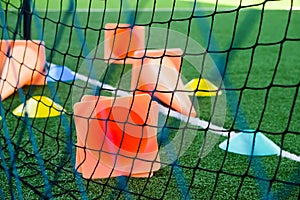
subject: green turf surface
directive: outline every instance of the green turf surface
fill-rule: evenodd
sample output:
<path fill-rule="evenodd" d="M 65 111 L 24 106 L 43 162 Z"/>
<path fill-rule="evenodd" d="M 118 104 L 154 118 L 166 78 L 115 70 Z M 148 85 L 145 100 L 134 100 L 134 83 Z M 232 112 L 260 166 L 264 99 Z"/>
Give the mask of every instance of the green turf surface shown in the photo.
<path fill-rule="evenodd" d="M 300 155 L 299 125 L 300 113 L 299 85 L 300 79 L 300 57 L 295 55 L 300 47 L 300 33 L 298 25 L 300 21 L 300 11 L 293 11 L 289 27 L 285 28 L 287 24 L 288 11 L 264 11 L 261 29 L 259 29 L 259 22 L 252 18 L 247 18 L 248 14 L 261 19 L 261 10 L 256 10 L 245 9 L 239 13 L 238 26 L 245 20 L 249 23 L 254 23 L 252 30 L 245 30 L 250 33 L 243 43 L 234 42 L 232 46 L 240 49 L 230 51 L 229 64 L 225 75 L 231 82 L 231 87 L 238 91 L 225 91 L 231 93 L 242 94 L 241 104 L 243 112 L 239 112 L 238 119 L 246 118 L 249 128 L 261 130 L 278 145 L 282 146 L 284 150 Z M 216 145 L 225 140 L 225 137 L 219 137 L 190 125 L 183 133 L 177 133 L 171 127 L 178 128 L 181 122 L 171 117 L 167 123 L 171 128 L 166 132 L 172 140 L 176 133 L 185 139 L 197 132 L 196 137 L 186 153 L 179 160 L 179 167 L 183 172 L 185 180 L 190 190 L 191 199 L 233 199 L 237 197 L 241 199 L 259 199 L 265 196 L 270 180 L 274 180 L 271 191 L 279 195 L 279 199 L 297 199 L 299 194 L 299 181 L 296 172 L 299 168 L 299 163 L 275 156 L 258 158 L 250 164 L 247 157 L 223 152 Z M 72 25 L 72 14 L 63 24 L 58 24 L 60 16 L 58 12 L 52 12 L 46 13 L 39 10 L 34 18 L 33 38 L 39 38 L 38 31 L 40 27 L 36 27 L 36 22 L 45 19 L 43 26 L 43 36 L 47 49 L 47 58 L 58 64 L 64 64 L 74 70 L 83 62 L 80 39 L 77 32 L 86 30 L 87 45 L 90 49 L 94 48 L 99 36 L 103 41 L 103 30 L 99 34 L 99 30 L 107 22 L 116 22 L 120 17 L 120 22 L 126 22 L 127 17 L 126 12 L 120 15 L 116 12 L 94 12 L 89 15 L 83 11 L 77 14 L 81 23 L 75 22 L 76 28 L 67 27 Z M 29 123 L 33 130 L 40 154 L 43 158 L 46 171 L 52 185 L 52 192 L 56 199 L 70 199 L 74 197 L 80 197 L 72 170 L 70 158 L 66 151 L 68 137 L 61 118 L 51 118 L 47 119 L 31 119 Z M 125 199 L 129 195 L 134 199 L 181 199 L 179 188 L 175 173 L 177 167 L 167 166 L 159 170 L 151 179 L 140 179 L 130 178 L 128 184 L 129 193 L 117 187 L 117 178 L 98 180 L 82 180 L 88 195 L 91 199 L 114 199 L 118 197 Z M 42 176 L 23 119 L 12 115 L 12 110 L 21 103 L 20 96 L 16 94 L 3 102 L 6 116 L 6 121 L 10 136 L 15 145 L 20 140 L 20 144 L 13 146 L 17 158 L 16 163 L 22 183 L 23 194 L 25 199 L 37 199 L 37 191 L 43 193 L 44 189 Z M 173 14 L 169 12 L 140 12 L 137 16 L 136 23 L 156 27 L 166 28 L 169 21 L 172 29 L 179 31 L 184 34 L 188 34 L 189 20 L 175 21 L 177 19 L 189 18 L 191 14 L 189 9 L 185 11 L 178 11 Z M 55 94 L 51 93 L 49 87 L 34 87 L 32 94 L 37 95 L 56 96 L 58 102 L 64 106 L 67 111 L 65 117 L 72 129 L 71 140 L 75 145 L 76 135 L 72 118 L 72 83 L 64 83 L 60 82 L 48 85 L 56 90 Z M 214 14 L 213 35 L 216 39 L 221 50 L 229 50 L 228 41 L 232 40 L 236 12 Z M 211 23 L 212 17 L 192 19 L 189 35 L 204 47 L 207 46 L 208 30 L 201 36 L 197 23 L 206 23 L 205 18 Z M 199 150 L 202 145 L 205 134 L 218 141 L 208 155 L 199 160 Z M 210 106 L 212 101 L 208 98 L 197 98 L 201 119 L 209 120 L 211 113 Z M 105 82 L 115 85 L 122 70 L 122 66 L 112 66 L 111 70 Z M 0 186 L 5 197 L 10 199 L 10 186 L 3 170 L 0 173 Z M 11 38 L 16 27 L 17 15 L 13 12 L 9 12 L 7 16 L 7 23 Z M 7 145 L 4 141 L 4 130 L 2 125 L 1 134 L 1 142 L 7 164 L 10 158 Z M 192 67 L 187 64 L 183 69 L 183 75 L 188 79 L 194 78 L 195 74 Z M 232 114 L 228 111 L 226 117 L 225 128 L 235 127 L 232 120 Z M 292 187 L 289 183 L 293 183 L 297 185 L 289 196 L 285 196 L 284 191 Z M 236 41 L 244 36 L 245 31 L 237 31 L 235 37 Z M 263 187 L 259 186 L 256 177 L 263 179 Z M 209 15 L 214 12 L 208 10 L 197 15 Z M 65 29 L 60 35 L 56 35 L 61 25 Z M 258 162 L 263 163 L 263 169 L 257 171 Z M 167 0 L 160 8 L 170 8 Z M 11 187 L 16 193 L 15 178 Z M 50 58 L 50 51 L 55 48 L 54 56 Z M 50 8 L 56 9 L 56 4 L 52 1 Z M 55 47 L 54 43 L 56 38 L 61 40 Z M 286 29 L 288 40 L 283 42 Z M 23 91 L 27 94 L 30 88 L 26 86 Z M 110 8 L 119 8 L 111 4 Z M 125 66 L 127 71 L 130 66 Z"/>

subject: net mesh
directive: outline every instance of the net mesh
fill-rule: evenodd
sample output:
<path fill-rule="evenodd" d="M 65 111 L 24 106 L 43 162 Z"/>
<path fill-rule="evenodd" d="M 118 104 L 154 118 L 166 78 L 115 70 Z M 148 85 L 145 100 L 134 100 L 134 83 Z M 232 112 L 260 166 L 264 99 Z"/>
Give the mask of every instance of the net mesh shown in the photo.
<path fill-rule="evenodd" d="M 53 64 L 70 67 L 72 77 L 67 82 L 62 75 L 54 77 L 47 72 L 47 85 L 40 86 L 26 84 L 18 89 L 14 86 L 14 93 L 1 102 L 0 167 L 0 194 L 2 198 L 25 199 L 169 199 L 246 199 L 253 198 L 296 199 L 300 198 L 299 161 L 299 137 L 300 100 L 299 96 L 300 74 L 299 57 L 297 53 L 300 46 L 299 12 L 297 8 L 297 1 L 279 1 L 280 7 L 274 7 L 278 1 L 236 1 L 230 4 L 223 1 L 204 3 L 207 1 L 179 1 L 175 0 L 163 1 L 104 1 L 54 1 L 50 0 L 34 1 L 1 0 L 1 41 L 29 39 L 39 46 L 45 48 L 47 62 L 45 67 L 49 72 Z M 83 95 L 91 95 L 111 97 L 113 103 L 121 96 L 132 96 L 132 92 L 151 93 L 151 102 L 157 102 L 159 106 L 158 123 L 153 125 L 148 121 L 141 123 L 132 123 L 127 118 L 124 126 L 154 127 L 158 129 L 156 134 L 158 149 L 155 157 L 160 156 L 160 160 L 153 159 L 150 163 L 153 169 L 155 164 L 160 163 L 160 169 L 142 178 L 133 178 L 134 171 L 116 176 L 110 175 L 104 178 L 83 177 L 80 167 L 87 158 L 87 147 L 78 143 L 78 127 L 74 111 L 74 104 L 80 101 Z M 142 60 L 152 59 L 158 60 L 158 75 L 154 89 L 149 91 L 144 88 L 130 88 L 133 70 L 130 60 L 136 61 L 141 59 L 128 53 L 116 63 L 112 53 L 107 59 L 103 54 L 105 43 L 105 33 L 111 29 L 115 34 L 123 24 L 128 24 L 131 40 L 134 36 L 132 27 L 145 27 L 145 52 L 142 56 Z M 274 156 L 246 156 L 223 151 L 217 146 L 227 138 L 234 138 L 238 132 L 247 132 L 263 133 L 280 148 Z M 177 88 L 161 92 L 158 86 L 158 81 L 168 80 L 178 86 L 180 81 L 185 84 L 193 78 L 206 78 L 215 84 L 220 95 L 208 97 L 196 97 L 197 90 L 193 91 Z M 12 112 L 15 108 L 35 96 L 47 96 L 65 110 L 61 110 L 52 103 L 41 103 L 48 108 L 61 113 L 56 117 L 30 118 L 31 111 L 36 117 L 39 111 L 30 106 L 24 116 L 17 116 Z M 197 117 L 191 116 L 192 110 L 190 106 L 187 115 L 172 109 L 157 94 L 171 94 L 171 99 L 175 99 L 177 94 L 185 95 L 192 93 L 189 97 L 197 112 Z M 166 52 L 171 48 L 181 48 L 179 69 L 181 76 L 159 77 L 159 74 L 172 74 L 174 71 L 163 71 L 163 57 L 172 58 L 177 57 Z M 1 57 L 7 57 L 12 63 L 14 59 L 13 49 L 2 49 L 5 42 L 1 42 Z M 163 50 L 161 55 L 151 56 L 146 53 L 157 49 Z M 10 81 L 1 75 L 1 92 L 3 100 L 4 83 Z M 101 120 L 106 125 L 112 122 L 119 123 L 116 119 L 105 118 Z M 79 165 L 76 161 L 78 157 L 78 149 L 83 150 L 83 157 Z M 118 24 L 115 28 L 109 29 L 105 26 L 108 22 Z M 5 72 L 5 62 L 0 59 L 2 75 Z M 267 143 L 257 144 L 263 149 L 268 149 Z M 91 116 L 82 117 L 79 112 L 79 117 L 92 121 Z M 96 173 L 96 167 L 91 165 L 90 169 Z M 25 58 L 18 63 L 26 65 Z M 146 106 L 148 116 L 152 111 Z M 127 108 L 131 110 L 135 106 L 131 104 Z M 27 66 L 28 70 L 37 70 L 31 67 Z M 26 28 L 31 24 L 30 31 Z M 137 112 L 143 109 L 138 107 Z"/>

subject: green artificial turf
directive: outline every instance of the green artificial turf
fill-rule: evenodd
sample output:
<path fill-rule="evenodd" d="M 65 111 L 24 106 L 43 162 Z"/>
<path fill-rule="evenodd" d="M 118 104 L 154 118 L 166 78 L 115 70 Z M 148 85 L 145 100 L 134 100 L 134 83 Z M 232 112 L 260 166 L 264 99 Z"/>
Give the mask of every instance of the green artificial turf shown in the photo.
<path fill-rule="evenodd" d="M 0 181 L 1 195 L 9 199 L 12 191 L 17 196 L 16 178 L 8 179 L 4 169 L 4 163 L 12 175 L 12 154 L 6 136 L 10 137 L 18 175 L 20 179 L 24 199 L 38 199 L 40 195 L 45 195 L 45 184 L 41 171 L 46 172 L 50 182 L 53 198 L 60 199 L 80 198 L 78 178 L 90 199 L 182 199 L 184 195 L 180 191 L 186 184 L 191 199 L 260 199 L 266 197 L 269 188 L 278 199 L 299 199 L 299 163 L 276 156 L 253 158 L 250 164 L 248 157 L 225 152 L 218 147 L 226 138 L 183 122 L 171 117 L 167 119 L 167 131 L 157 133 L 163 149 L 176 135 L 184 141 L 192 141 L 188 149 L 179 159 L 176 166 L 169 163 L 148 179 L 124 178 L 127 182 L 127 190 L 119 185 L 120 179 L 114 178 L 98 180 L 84 180 L 79 175 L 76 180 L 72 163 L 75 155 L 76 133 L 72 115 L 73 95 L 83 83 L 79 81 L 65 83 L 64 82 L 52 83 L 44 87 L 32 87 L 26 86 L 23 90 L 24 94 L 49 96 L 66 108 L 67 112 L 63 117 L 25 120 L 12 114 L 12 110 L 22 102 L 17 93 L 3 102 L 6 120 L 2 124 L 0 141 L 2 146 L 1 159 L 6 158 L 1 162 Z M 300 47 L 300 11 L 292 11 L 288 28 L 289 11 L 241 9 L 239 13 L 234 10 L 222 13 L 216 13 L 212 10 L 198 11 L 193 14 L 198 17 L 191 20 L 191 3 L 181 2 L 187 11 L 145 11 L 136 13 L 136 23 L 147 27 L 170 28 L 192 38 L 207 50 L 209 31 L 203 28 L 206 23 L 210 29 L 213 20 L 212 36 L 219 47 L 210 46 L 209 50 L 213 59 L 228 55 L 228 63 L 224 79 L 229 80 L 225 85 L 222 96 L 215 98 L 196 97 L 199 117 L 207 121 L 211 119 L 213 102 L 218 101 L 226 112 L 224 123 L 220 122 L 225 128 L 239 129 L 238 122 L 242 121 L 245 128 L 258 129 L 283 149 L 300 156 L 299 124 L 300 110 L 299 84 L 300 80 L 300 57 L 296 55 Z M 85 54 L 82 50 L 82 35 L 86 35 L 86 49 L 93 50 L 103 39 L 105 23 L 127 22 L 129 12 L 82 12 L 76 13 L 77 21 L 72 19 L 75 13 L 60 13 L 56 11 L 44 12 L 41 3 L 33 17 L 32 39 L 44 38 L 48 61 L 67 66 L 73 70 L 82 70 Z M 106 83 L 116 86 L 119 80 L 130 72 L 130 65 L 111 65 L 105 78 L 98 78 Z M 17 14 L 14 7 L 19 7 L 18 1 L 10 1 L 10 11 L 6 16 L 9 35 L 12 38 L 17 26 Z M 200 76 L 199 72 L 185 59 L 182 71 L 185 83 L 191 79 Z M 235 109 L 240 98 L 240 106 L 235 119 L 229 108 Z M 184 44 L 174 40 L 168 43 L 168 48 Z M 159 8 L 170 8 L 172 1 L 165 1 Z M 49 9 L 57 9 L 58 1 L 49 3 Z M 225 102 L 225 95 L 234 97 L 236 101 Z M 141 8 L 151 8 L 152 0 L 145 6 L 141 3 Z M 42 156 L 42 169 L 38 162 L 37 155 Z M 17 31 L 17 38 L 21 38 L 22 28 Z M 206 156 L 199 157 L 201 147 L 204 151 Z M 38 154 L 32 144 L 32 140 L 36 141 Z M 115 3 L 108 8 L 120 9 Z M 207 73 L 207 77 L 213 80 L 214 74 Z M 108 91 L 101 91 L 101 95 L 109 95 Z M 98 3 L 94 8 L 104 8 Z M 87 5 L 77 5 L 85 10 Z M 224 51 L 225 53 L 212 53 L 216 51 Z M 201 69 L 200 61 L 196 69 Z M 162 114 L 160 125 L 164 122 Z M 28 125 L 33 133 L 28 132 Z M 178 151 L 170 152 L 177 155 Z M 2 6 L 8 1 L 2 1 Z M 71 150 L 73 157 L 69 157 Z M 64 7 L 67 1 L 63 1 Z M 133 4 L 128 6 L 135 8 Z M 69 141 L 72 145 L 70 150 Z"/>

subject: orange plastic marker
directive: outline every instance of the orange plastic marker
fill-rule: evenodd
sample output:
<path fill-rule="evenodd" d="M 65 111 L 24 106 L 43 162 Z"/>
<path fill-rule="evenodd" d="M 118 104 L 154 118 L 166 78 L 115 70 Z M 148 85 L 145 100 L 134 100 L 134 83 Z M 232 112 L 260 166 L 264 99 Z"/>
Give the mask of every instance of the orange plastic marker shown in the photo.
<path fill-rule="evenodd" d="M 0 46 L 1 44 L 0 49 L 0 75 L 2 72 L 3 66 L 7 57 L 8 50 L 10 47 L 10 43 L 12 43 L 8 40 L 0 40 Z"/>
<path fill-rule="evenodd" d="M 105 30 L 104 53 L 104 59 L 109 59 L 109 63 L 115 63 L 124 64 L 124 61 L 127 65 L 132 63 L 132 59 L 126 57 L 126 55 L 132 57 L 135 51 L 144 49 L 145 31 L 144 26 L 138 26 L 130 27 L 130 24 L 122 24 L 109 23 L 105 25 Z"/>
<path fill-rule="evenodd" d="M 164 49 L 160 50 L 150 50 L 136 51 L 134 55 L 135 59 L 132 70 L 132 74 L 131 89 L 139 93 L 145 93 L 145 92 L 150 94 L 154 91 L 154 96 L 167 105 L 181 113 L 190 116 L 195 117 L 197 114 L 186 91 L 179 72 L 181 64 L 182 54 L 181 49 Z"/>
<path fill-rule="evenodd" d="M 98 97 L 86 96 L 82 98 L 82 101 L 74 105 L 74 112 L 77 135 L 77 153 L 76 166 L 85 178 L 105 178 L 114 176 L 148 177 L 160 168 L 157 139 L 156 134 L 157 130 L 158 106 L 156 102 L 151 102 L 151 97 L 146 94 L 134 95 L 136 96 L 115 98 L 113 97 Z"/>
<path fill-rule="evenodd" d="M 10 41 L 9 42 L 11 48 L 10 53 L 11 58 L 6 58 L 2 70 L 0 84 L 0 89 L 2 100 L 8 97 L 12 94 L 19 88 L 23 87 L 25 85 L 46 85 L 46 72 L 44 67 L 46 62 L 45 55 L 45 50 L 43 42 L 38 41 L 20 40 Z"/>

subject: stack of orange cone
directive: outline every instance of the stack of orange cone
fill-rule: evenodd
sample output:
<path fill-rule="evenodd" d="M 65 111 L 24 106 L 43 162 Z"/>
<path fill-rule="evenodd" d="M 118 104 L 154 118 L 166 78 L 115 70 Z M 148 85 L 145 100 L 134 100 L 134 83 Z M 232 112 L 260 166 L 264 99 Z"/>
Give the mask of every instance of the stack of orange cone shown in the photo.
<path fill-rule="evenodd" d="M 152 101 L 150 96 L 146 94 L 134 95 L 136 96 L 114 98 L 110 97 L 84 96 L 82 100 L 74 105 L 74 112 L 77 135 L 77 143 L 76 166 L 79 172 L 86 178 L 105 178 L 117 176 L 146 177 L 152 176 L 154 171 L 157 171 L 160 167 L 160 160 L 158 152 L 157 135 L 158 106 L 157 103 Z"/>
<path fill-rule="evenodd" d="M 132 96 L 122 97 L 84 96 L 80 102 L 74 105 L 74 112 L 77 136 L 76 161 L 76 166 L 78 170 L 86 178 L 105 178 L 117 176 L 149 177 L 160 168 L 160 158 L 158 153 L 157 134 L 158 104 L 152 100 L 152 95 L 175 110 L 189 116 L 196 116 L 196 113 L 188 94 L 185 90 L 180 71 L 182 60 L 182 49 L 144 50 L 144 42 L 145 32 L 144 27 L 131 27 L 127 24 L 107 24 L 105 33 L 104 58 L 110 63 L 132 64 L 132 72 L 131 89 L 134 91 Z"/>
<path fill-rule="evenodd" d="M 118 24 L 108 23 L 105 27 L 104 58 L 109 62 L 123 64 L 133 64 L 132 73 L 131 90 L 138 92 L 136 93 L 145 92 L 151 94 L 153 91 L 155 97 L 165 104 L 185 115 L 194 117 L 197 115 L 183 83 L 180 73 L 180 69 L 182 61 L 182 56 L 183 54 L 181 49 L 145 50 L 144 42 L 145 34 L 145 28 L 142 26 L 135 26 L 131 27 L 130 24 Z"/>
<path fill-rule="evenodd" d="M 0 64 L 1 68 L 0 83 L 0 87 L 1 99 L 3 100 L 13 94 L 17 89 L 22 87 L 25 85 L 46 85 L 46 74 L 45 65 L 46 61 L 45 54 L 45 50 L 43 42 L 35 40 L 34 41 L 26 40 L 17 40 L 13 41 L 9 40 L 2 40 L 1 43 Z"/>
<path fill-rule="evenodd" d="M 182 58 L 182 53 L 181 49 L 164 49 L 160 50 L 150 50 L 136 51 L 134 55 L 135 59 L 133 64 L 132 71 L 131 90 L 136 90 L 136 93 L 147 93 L 152 94 L 162 102 L 167 105 L 181 113 L 185 115 L 194 117 L 197 115 L 195 110 L 189 97 L 186 91 L 180 74 L 180 70 Z"/>
<path fill-rule="evenodd" d="M 137 26 L 131 27 L 130 24 L 122 24 L 109 23 L 105 25 L 105 30 L 104 53 L 104 59 L 110 63 L 127 64 L 132 64 L 132 59 L 127 57 L 132 57 L 135 51 L 144 49 L 145 32 L 145 28 L 142 26 Z"/>

